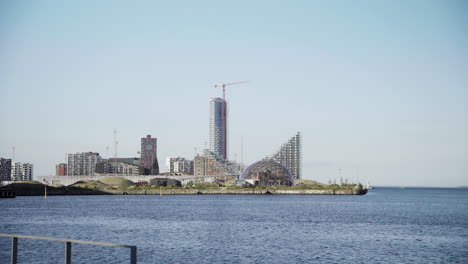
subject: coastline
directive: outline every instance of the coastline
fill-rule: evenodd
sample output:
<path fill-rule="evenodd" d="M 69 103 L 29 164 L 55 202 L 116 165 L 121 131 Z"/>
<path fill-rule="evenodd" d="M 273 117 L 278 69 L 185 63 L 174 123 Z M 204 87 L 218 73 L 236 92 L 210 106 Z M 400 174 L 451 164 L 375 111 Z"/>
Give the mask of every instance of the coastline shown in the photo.
<path fill-rule="evenodd" d="M 14 191 L 16 196 L 44 196 L 47 188 L 47 196 L 83 195 L 365 195 L 367 192 L 366 188 L 361 190 L 355 189 L 298 189 L 256 188 L 228 189 L 230 188 L 192 188 L 188 189 L 180 188 L 137 189 L 129 188 L 105 189 L 107 190 L 98 189 L 92 189 L 73 186 L 47 186 L 42 184 L 18 183 L 9 186 L 0 187 L 0 189 L 6 189 Z"/>
<path fill-rule="evenodd" d="M 363 195 L 367 193 L 367 189 L 359 190 L 298 190 L 276 189 L 267 189 L 247 188 L 245 189 L 173 189 L 151 190 L 130 190 L 124 191 L 128 195 Z M 122 194 L 122 191 L 108 191 L 114 194 Z"/>

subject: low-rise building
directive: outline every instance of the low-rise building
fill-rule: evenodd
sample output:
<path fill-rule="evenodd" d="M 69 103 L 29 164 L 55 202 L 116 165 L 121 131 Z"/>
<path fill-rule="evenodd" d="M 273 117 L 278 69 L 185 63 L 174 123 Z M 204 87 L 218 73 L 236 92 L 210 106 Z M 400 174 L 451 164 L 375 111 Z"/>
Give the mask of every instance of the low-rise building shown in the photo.
<path fill-rule="evenodd" d="M 67 174 L 67 164 L 63 163 L 59 163 L 61 164 L 56 165 L 56 176 L 66 176 Z"/>
<path fill-rule="evenodd" d="M 235 162 L 223 159 L 222 157 L 205 148 L 203 156 L 197 155 L 194 162 L 194 175 L 198 177 L 209 176 L 225 176 L 229 175 L 231 176 L 236 175 L 240 175 L 243 169 L 243 165 Z"/>

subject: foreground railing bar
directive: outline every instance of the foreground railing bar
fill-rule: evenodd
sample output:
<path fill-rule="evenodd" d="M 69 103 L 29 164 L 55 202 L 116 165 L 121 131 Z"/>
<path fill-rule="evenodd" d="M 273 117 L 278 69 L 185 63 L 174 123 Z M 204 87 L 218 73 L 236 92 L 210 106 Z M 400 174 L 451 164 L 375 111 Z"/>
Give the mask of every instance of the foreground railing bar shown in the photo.
<path fill-rule="evenodd" d="M 56 238 L 40 237 L 32 236 L 18 235 L 4 234 L 0 234 L 0 237 L 9 237 L 24 238 L 40 240 L 45 240 L 63 242 L 67 242 L 85 244 L 97 245 L 106 246 L 116 247 L 131 248 L 135 247 L 137 246 L 127 245 L 113 244 L 109 243 L 97 242 L 90 241 L 76 240 L 68 239 Z"/>
<path fill-rule="evenodd" d="M 71 242 L 66 242 L 65 245 L 65 264 L 71 264 Z"/>
<path fill-rule="evenodd" d="M 12 242 L 11 259 L 11 264 L 17 264 L 17 256 L 18 242 L 18 238 L 16 237 L 12 237 Z"/>
<path fill-rule="evenodd" d="M 12 237 L 11 260 L 11 264 L 17 264 L 18 240 L 18 238 L 24 238 L 31 239 L 52 241 L 65 242 L 65 264 L 71 264 L 71 243 L 75 243 L 95 245 L 104 246 L 117 247 L 126 248 L 130 248 L 130 264 L 137 264 L 137 246 L 127 245 L 113 244 L 109 243 L 95 242 L 90 241 L 76 240 L 57 238 L 40 237 L 32 236 L 19 235 L 5 234 L 0 234 L 0 237 Z"/>
<path fill-rule="evenodd" d="M 136 246 L 135 246 L 131 248 L 130 261 L 131 264 L 137 264 L 137 250 Z"/>

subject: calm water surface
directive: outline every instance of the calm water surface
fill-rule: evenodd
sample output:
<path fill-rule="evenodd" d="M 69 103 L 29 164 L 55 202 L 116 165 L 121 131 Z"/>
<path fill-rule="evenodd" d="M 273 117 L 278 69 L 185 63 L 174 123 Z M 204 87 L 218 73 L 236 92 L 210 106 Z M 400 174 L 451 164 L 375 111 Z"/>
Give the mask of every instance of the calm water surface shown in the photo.
<path fill-rule="evenodd" d="M 21 197 L 0 200 L 0 233 L 4 233 L 88 240 L 138 246 L 138 263 L 468 263 L 468 189 L 412 189 L 380 188 L 370 191 L 366 196 L 282 196 L 278 195 L 262 196 L 132 196 L 51 196 L 46 200 L 42 197 Z M 19 239 L 19 263 L 63 263 L 64 243 Z M 73 244 L 73 263 L 129 263 L 129 250 Z M 9 263 L 10 239 L 0 237 L 0 263 Z"/>

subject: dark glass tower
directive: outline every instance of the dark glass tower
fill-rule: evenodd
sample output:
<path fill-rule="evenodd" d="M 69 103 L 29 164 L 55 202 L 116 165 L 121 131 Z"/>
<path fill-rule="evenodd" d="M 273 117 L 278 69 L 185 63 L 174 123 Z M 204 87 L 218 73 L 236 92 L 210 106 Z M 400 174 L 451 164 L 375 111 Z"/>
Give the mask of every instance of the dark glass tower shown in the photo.
<path fill-rule="evenodd" d="M 11 174 L 12 164 L 11 159 L 8 159 L 0 158 L 0 181 L 11 181 Z"/>
<path fill-rule="evenodd" d="M 223 158 L 223 159 L 227 159 L 227 125 L 227 103 L 225 99 L 219 98 L 211 98 L 210 101 L 210 150 L 217 155 Z"/>

